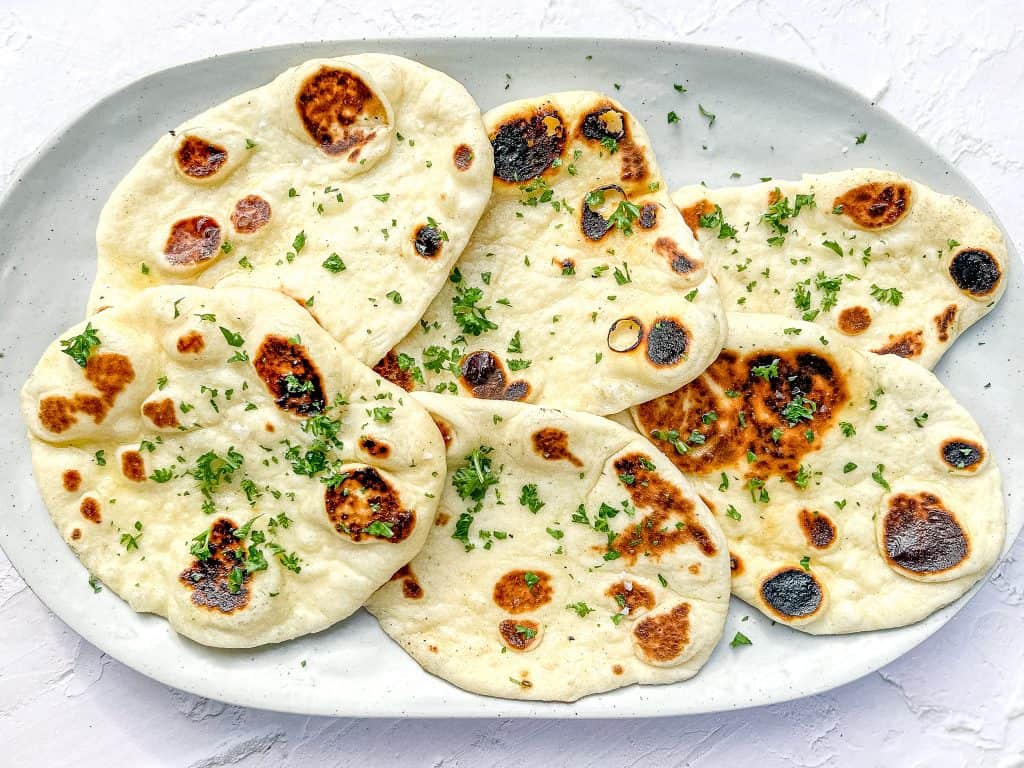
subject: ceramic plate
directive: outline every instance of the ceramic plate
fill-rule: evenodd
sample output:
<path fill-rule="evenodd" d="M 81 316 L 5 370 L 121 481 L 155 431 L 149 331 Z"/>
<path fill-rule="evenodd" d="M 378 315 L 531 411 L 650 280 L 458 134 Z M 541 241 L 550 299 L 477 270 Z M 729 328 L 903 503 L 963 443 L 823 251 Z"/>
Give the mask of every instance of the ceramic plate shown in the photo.
<path fill-rule="evenodd" d="M 659 163 L 672 188 L 700 180 L 712 185 L 747 184 L 766 176 L 782 178 L 859 166 L 889 167 L 992 212 L 971 184 L 922 140 L 856 93 L 825 78 L 780 61 L 737 51 L 678 44 L 580 40 L 466 40 L 320 42 L 241 52 L 164 70 L 138 81 L 102 100 L 47 143 L 19 176 L 0 205 L 0 268 L 3 274 L 0 445 L 6 505 L 0 517 L 0 544 L 25 581 L 60 618 L 107 654 L 164 683 L 208 697 L 244 705 L 309 714 L 361 716 L 471 716 L 622 717 L 698 713 L 776 702 L 829 689 L 875 670 L 917 645 L 951 618 L 968 597 L 910 628 L 838 637 L 811 637 L 772 622 L 734 599 L 725 637 L 741 628 L 754 645 L 734 650 L 724 641 L 698 676 L 683 684 L 628 688 L 566 704 L 514 702 L 471 695 L 421 671 L 363 612 L 327 631 L 272 647 L 235 651 L 209 649 L 178 637 L 160 617 L 136 614 L 109 590 L 94 595 L 86 572 L 58 535 L 36 490 L 17 399 L 18 390 L 47 344 L 82 316 L 95 268 L 94 230 L 101 207 L 117 182 L 162 133 L 204 109 L 269 80 L 284 69 L 312 57 L 379 51 L 415 58 L 464 82 L 484 110 L 508 100 L 568 89 L 609 91 L 647 125 Z M 1023 405 L 1020 359 L 1015 348 L 1024 319 L 1021 271 L 1013 254 L 1012 284 L 998 308 L 960 338 L 936 372 L 980 423 L 1002 467 L 1009 506 L 1009 544 L 1021 526 L 1023 478 L 1010 466 L 1016 423 L 1004 416 Z M 712 127 L 698 112 L 698 104 L 717 116 Z M 673 109 L 683 120 L 670 126 L 665 115 Z M 860 133 L 868 133 L 866 144 L 853 143 Z"/>

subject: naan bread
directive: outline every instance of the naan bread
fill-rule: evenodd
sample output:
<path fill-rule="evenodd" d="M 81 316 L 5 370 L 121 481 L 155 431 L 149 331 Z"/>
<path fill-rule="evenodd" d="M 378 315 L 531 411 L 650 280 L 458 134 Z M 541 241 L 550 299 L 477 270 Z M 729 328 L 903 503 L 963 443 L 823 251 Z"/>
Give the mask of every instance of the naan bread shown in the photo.
<path fill-rule="evenodd" d="M 425 313 L 422 322 L 375 368 L 405 387 L 450 392 L 481 398 L 516 400 L 607 414 L 669 391 L 698 375 L 718 353 L 726 330 L 717 288 L 687 227 L 671 202 L 644 129 L 623 107 L 601 93 L 571 91 L 507 104 L 488 112 L 484 117 L 495 155 L 494 191 L 489 205 L 449 281 Z"/>
<path fill-rule="evenodd" d="M 443 444 L 428 414 L 410 397 L 357 362 L 301 308 L 280 293 L 259 289 L 206 289 L 179 286 L 149 289 L 77 326 L 49 346 L 21 393 L 36 477 L 56 527 L 90 572 L 126 600 L 135 611 L 163 614 L 177 632 L 205 645 L 248 648 L 318 631 L 346 617 L 421 548 L 433 521 L 445 469 Z"/>
<path fill-rule="evenodd" d="M 688 679 L 702 667 L 721 635 L 728 606 L 729 574 L 726 546 L 717 523 L 686 481 L 654 447 L 635 433 L 601 417 L 514 403 L 472 401 L 431 394 L 417 394 L 446 437 L 449 472 L 436 523 L 422 552 L 366 604 L 385 630 L 425 669 L 467 690 L 506 698 L 571 701 L 586 695 L 636 683 L 655 684 Z"/>
<path fill-rule="evenodd" d="M 768 312 L 808 320 L 843 333 L 848 344 L 866 351 L 898 355 L 931 369 L 961 333 L 991 310 L 1006 288 L 1007 250 L 1000 230 L 988 217 L 959 198 L 940 194 L 923 185 L 888 171 L 860 169 L 805 176 L 799 181 L 771 181 L 751 186 L 713 190 L 697 185 L 681 189 L 672 197 L 698 238 L 729 312 Z"/>
<path fill-rule="evenodd" d="M 413 326 L 447 277 L 481 213 L 491 190 L 492 154 L 477 106 L 462 86 L 444 74 L 395 55 L 365 54 L 310 61 L 288 70 L 267 85 L 242 94 L 199 115 L 160 139 L 120 183 L 101 213 L 97 235 L 98 273 L 89 304 L 90 313 L 121 303 L 142 288 L 169 283 L 205 286 L 230 284 L 276 288 L 305 304 L 320 323 L 362 361 L 372 365 Z"/>
<path fill-rule="evenodd" d="M 812 324 L 771 315 L 729 313 L 730 336 L 720 357 L 699 379 L 676 392 L 633 409 L 638 430 L 652 438 L 699 490 L 729 538 L 735 594 L 773 619 L 813 634 L 842 633 L 901 626 L 920 620 L 966 592 L 998 558 L 1005 533 L 1005 514 L 999 472 L 977 424 L 930 372 L 896 356 L 866 354 L 846 344 L 842 335 Z"/>

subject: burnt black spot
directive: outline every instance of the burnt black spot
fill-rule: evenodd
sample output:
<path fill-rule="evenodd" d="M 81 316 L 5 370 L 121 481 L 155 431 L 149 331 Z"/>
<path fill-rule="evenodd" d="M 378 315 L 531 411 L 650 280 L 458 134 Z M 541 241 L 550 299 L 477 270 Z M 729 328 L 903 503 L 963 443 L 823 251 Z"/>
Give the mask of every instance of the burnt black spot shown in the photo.
<path fill-rule="evenodd" d="M 565 130 L 563 121 L 552 107 L 536 110 L 531 116 L 514 118 L 501 125 L 491 141 L 494 153 L 494 175 L 507 182 L 520 182 L 534 178 L 547 170 L 555 159 L 561 156 L 565 142 Z"/>
<path fill-rule="evenodd" d="M 918 574 L 929 574 L 947 570 L 959 564 L 967 557 L 969 548 L 965 533 L 951 512 L 944 508 L 939 498 L 931 494 L 922 492 L 915 495 L 901 494 L 892 497 L 889 502 L 889 510 L 883 522 L 883 537 L 887 556 L 891 563 L 901 569 Z"/>
<path fill-rule="evenodd" d="M 587 194 L 581 204 L 581 229 L 587 238 L 594 241 L 599 240 L 612 228 L 612 224 L 597 211 L 592 208 L 589 202 L 592 196 L 598 196 L 603 202 L 606 192 L 614 192 L 626 199 L 625 191 L 620 186 L 612 184 L 599 187 Z"/>
<path fill-rule="evenodd" d="M 524 381 L 513 381 L 504 392 L 503 399 L 512 401 L 521 400 L 526 397 L 529 392 L 529 384 Z"/>
<path fill-rule="evenodd" d="M 641 228 L 646 229 L 651 229 L 656 225 L 657 219 L 657 213 L 658 207 L 656 203 L 647 202 L 641 208 L 638 223 Z"/>
<path fill-rule="evenodd" d="M 263 341 L 253 361 L 254 368 L 275 398 L 275 403 L 284 410 L 305 416 L 321 413 L 325 405 L 325 397 L 319 372 L 303 346 L 293 344 L 288 338 L 269 334 Z"/>
<path fill-rule="evenodd" d="M 688 344 L 688 336 L 685 329 L 678 321 L 668 318 L 660 318 L 654 322 L 647 337 L 647 357 L 654 364 L 660 366 L 668 366 L 675 365 L 684 357 Z"/>
<path fill-rule="evenodd" d="M 461 363 L 462 379 L 465 386 L 469 388 L 474 397 L 485 399 L 521 400 L 529 393 L 529 384 L 523 380 L 514 381 L 508 384 L 505 369 L 501 361 L 490 351 L 478 351 L 467 356 Z"/>
<path fill-rule="evenodd" d="M 979 444 L 963 440 L 948 440 L 942 446 L 942 457 L 947 464 L 958 469 L 973 469 L 981 462 L 985 453 Z"/>
<path fill-rule="evenodd" d="M 327 516 L 337 532 L 357 542 L 368 536 L 380 540 L 395 543 L 406 539 L 413 531 L 416 521 L 415 511 L 404 508 L 398 493 L 378 471 L 371 466 L 347 471 L 341 483 L 327 488 L 324 499 Z"/>
<path fill-rule="evenodd" d="M 608 138 L 620 140 L 625 136 L 625 121 L 621 112 L 610 107 L 606 107 L 591 112 L 586 115 L 581 124 L 580 131 L 584 137 L 596 141 Z M 617 131 L 610 130 L 608 122 L 602 117 L 610 111 L 618 115 L 617 120 L 621 125 Z"/>
<path fill-rule="evenodd" d="M 965 249 L 956 254 L 949 267 L 949 273 L 954 283 L 962 290 L 976 296 L 982 296 L 990 294 L 995 288 L 1001 278 L 1001 272 L 998 264 L 991 254 L 981 249 Z"/>
<path fill-rule="evenodd" d="M 645 336 L 642 322 L 638 318 L 630 316 L 616 320 L 610 327 L 606 339 L 608 348 L 615 352 L 624 353 L 637 348 Z"/>
<path fill-rule="evenodd" d="M 797 618 L 810 615 L 817 611 L 822 601 L 822 588 L 812 574 L 798 568 L 787 568 L 778 572 L 765 581 L 761 586 L 761 594 L 766 603 L 783 616 Z"/>
<path fill-rule="evenodd" d="M 196 606 L 229 614 L 247 605 L 250 596 L 249 583 L 253 577 L 253 573 L 247 572 L 244 566 L 246 552 L 242 541 L 235 536 L 235 522 L 226 518 L 220 518 L 212 525 L 207 538 L 208 556 L 204 559 L 197 559 L 178 577 L 181 583 L 192 590 L 191 600 Z M 238 578 L 233 584 L 231 574 L 236 568 Z"/>
<path fill-rule="evenodd" d="M 428 224 L 429 225 L 422 225 L 417 229 L 414 240 L 414 246 L 417 254 L 426 258 L 432 258 L 436 256 L 441 249 L 443 240 L 442 235 L 438 228 Z"/>
<path fill-rule="evenodd" d="M 470 354 L 462 363 L 462 376 L 465 382 L 474 392 L 478 389 L 504 389 L 505 377 L 503 366 L 496 356 L 487 351 L 480 351 Z"/>

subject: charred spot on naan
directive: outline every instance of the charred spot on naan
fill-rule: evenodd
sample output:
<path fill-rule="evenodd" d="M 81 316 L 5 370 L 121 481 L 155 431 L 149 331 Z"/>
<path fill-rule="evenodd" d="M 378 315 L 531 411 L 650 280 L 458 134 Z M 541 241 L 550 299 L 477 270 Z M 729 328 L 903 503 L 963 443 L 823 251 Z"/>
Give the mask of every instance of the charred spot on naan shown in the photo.
<path fill-rule="evenodd" d="M 635 315 L 618 319 L 612 323 L 607 334 L 606 340 L 608 348 L 613 352 L 624 353 L 630 352 L 638 347 L 645 337 L 644 325 Z"/>
<path fill-rule="evenodd" d="M 536 108 L 508 117 L 490 137 L 494 155 L 494 175 L 499 180 L 515 184 L 535 178 L 550 169 L 555 160 L 561 158 L 565 148 L 566 132 L 564 120 L 552 104 L 544 104 Z"/>
<path fill-rule="evenodd" d="M 330 156 L 338 156 L 348 153 L 349 162 L 357 161 L 359 150 L 376 136 L 377 130 L 387 125 L 387 113 L 383 101 L 360 76 L 351 71 L 323 65 L 319 70 L 308 77 L 299 89 L 296 98 L 296 109 L 307 132 L 321 151 Z"/>
<path fill-rule="evenodd" d="M 272 210 L 270 204 L 263 198 L 254 194 L 250 194 L 237 201 L 231 215 L 231 221 L 235 230 L 242 234 L 250 234 L 256 232 L 267 224 L 271 218 Z"/>
<path fill-rule="evenodd" d="M 582 232 L 587 239 L 593 241 L 600 241 L 613 227 L 612 223 L 601 214 L 592 204 L 601 207 L 607 206 L 613 211 L 619 202 L 610 202 L 614 199 L 628 202 L 628 198 L 622 187 L 616 184 L 608 184 L 596 188 L 587 193 L 581 201 L 580 226 Z"/>
<path fill-rule="evenodd" d="M 410 371 L 404 369 L 400 366 L 398 355 L 394 349 L 390 349 L 384 357 L 373 366 L 373 370 L 387 380 L 408 392 L 413 391 L 415 387 L 413 378 Z"/>
<path fill-rule="evenodd" d="M 182 354 L 198 354 L 205 348 L 205 340 L 202 334 L 197 331 L 192 331 L 179 337 L 176 344 L 177 351 Z"/>
<path fill-rule="evenodd" d="M 100 393 L 103 401 L 108 407 L 113 405 L 117 397 L 135 378 L 135 373 L 129 358 L 124 355 L 116 353 L 92 354 L 88 359 L 85 371 L 85 377 Z"/>
<path fill-rule="evenodd" d="M 699 521 L 694 503 L 675 485 L 661 477 L 649 457 L 641 453 L 630 453 L 614 460 L 614 469 L 638 510 L 651 510 L 637 522 L 628 524 L 609 545 L 609 551 L 615 551 L 627 563 L 636 563 L 639 556 L 655 559 L 683 544 L 693 542 L 705 556 L 711 557 L 718 552 L 710 533 Z"/>
<path fill-rule="evenodd" d="M 174 401 L 168 397 L 158 401 L 149 401 L 144 404 L 142 408 L 142 413 L 157 427 L 163 429 L 173 429 L 179 427 Z"/>
<path fill-rule="evenodd" d="M 145 465 L 144 459 L 139 451 L 131 450 L 122 452 L 120 458 L 122 474 L 129 480 L 136 482 L 143 482 L 146 480 Z"/>
<path fill-rule="evenodd" d="M 666 259 L 671 269 L 678 274 L 688 274 L 700 268 L 703 263 L 698 259 L 688 254 L 670 237 L 660 237 L 655 241 L 654 252 L 658 255 Z"/>
<path fill-rule="evenodd" d="M 656 227 L 657 223 L 658 205 L 652 202 L 648 202 L 643 204 L 640 209 L 640 213 L 638 219 L 638 225 L 643 229 L 652 229 Z"/>
<path fill-rule="evenodd" d="M 92 418 L 95 424 L 101 423 L 121 392 L 134 380 L 135 374 L 129 358 L 117 353 L 100 353 L 91 355 L 88 359 L 84 373 L 85 378 L 100 392 L 100 397 L 78 392 L 70 398 L 58 395 L 42 398 L 39 405 L 38 416 L 43 427 L 53 433 L 60 434 L 78 422 L 75 413 L 83 413 Z"/>
<path fill-rule="evenodd" d="M 416 577 L 410 565 L 406 564 L 393 574 L 390 580 L 393 581 L 400 580 L 402 583 L 402 592 L 404 597 L 408 599 L 421 599 L 423 596 L 423 590 Z"/>
<path fill-rule="evenodd" d="M 450 445 L 453 439 L 452 430 L 449 424 L 439 417 L 432 414 L 432 418 L 441 435 L 446 450 Z"/>
<path fill-rule="evenodd" d="M 460 367 L 461 372 L 460 381 L 475 398 L 497 400 L 521 400 L 529 394 L 529 384 L 524 381 L 514 381 L 507 385 L 507 377 L 504 366 L 499 358 L 489 351 L 477 351 L 466 356 L 462 361 Z"/>
<path fill-rule="evenodd" d="M 655 599 L 652 592 L 634 581 L 619 581 L 608 588 L 604 594 L 614 600 L 616 607 L 615 612 L 625 611 L 625 615 L 631 619 L 635 619 L 643 613 L 654 608 L 655 604 Z"/>
<path fill-rule="evenodd" d="M 177 166 L 184 175 L 197 179 L 204 179 L 216 174 L 227 161 L 228 153 L 225 148 L 194 135 L 187 135 L 181 141 L 175 155 Z"/>
<path fill-rule="evenodd" d="M 970 248 L 959 251 L 950 262 L 949 271 L 950 276 L 955 285 L 962 291 L 976 297 L 982 297 L 987 296 L 994 292 L 1001 278 L 1001 270 L 997 261 L 989 252 L 979 248 Z"/>
<path fill-rule="evenodd" d="M 492 593 L 493 600 L 498 607 L 511 614 L 519 614 L 536 610 L 551 601 L 554 592 L 550 575 L 543 571 L 512 570 L 505 573 L 496 582 Z"/>
<path fill-rule="evenodd" d="M 648 175 L 647 163 L 642 149 L 635 144 L 630 133 L 626 115 L 609 102 L 602 102 L 591 107 L 581 118 L 576 132 L 579 137 L 591 143 L 597 143 L 612 156 L 618 154 L 620 158 L 620 179 L 627 183 L 636 183 L 645 180 Z"/>
<path fill-rule="evenodd" d="M 940 451 L 943 462 L 953 469 L 975 471 L 981 464 L 985 456 L 985 449 L 975 441 L 964 438 L 955 438 L 944 441 Z"/>
<path fill-rule="evenodd" d="M 599 142 L 606 139 L 622 140 L 626 135 L 626 124 L 624 114 L 609 104 L 605 104 L 589 110 L 581 119 L 577 131 L 578 135 L 586 139 Z"/>
<path fill-rule="evenodd" d="M 876 230 L 891 227 L 906 215 L 912 203 L 912 191 L 909 184 L 902 182 L 869 182 L 847 191 L 833 200 L 833 208 L 838 209 L 858 227 L 868 230 Z"/>
<path fill-rule="evenodd" d="M 387 458 L 390 454 L 390 446 L 386 443 L 370 436 L 362 436 L 359 441 L 359 445 L 362 450 L 368 454 L 376 458 Z"/>
<path fill-rule="evenodd" d="M 684 207 L 679 209 L 684 221 L 690 229 L 696 239 L 700 228 L 700 218 L 715 212 L 715 206 L 709 199 L 703 199 L 690 206 Z"/>
<path fill-rule="evenodd" d="M 923 331 L 915 330 L 896 335 L 890 335 L 888 341 L 882 346 L 871 351 L 877 354 L 891 354 L 906 358 L 913 358 L 919 356 L 924 348 Z"/>
<path fill-rule="evenodd" d="M 62 396 L 49 396 L 41 399 L 39 404 L 38 415 L 39 420 L 44 429 L 56 434 L 62 433 L 68 430 L 77 422 L 76 409 L 72 401 Z"/>
<path fill-rule="evenodd" d="M 798 349 L 753 352 L 742 357 L 732 350 L 724 350 L 704 374 L 680 389 L 637 407 L 637 418 L 643 434 L 650 437 L 680 470 L 686 473 L 707 474 L 741 462 L 748 477 L 795 476 L 803 456 L 820 448 L 821 439 L 807 441 L 806 431 L 821 435 L 833 426 L 836 413 L 850 399 L 846 382 L 837 365 L 822 350 Z M 677 442 L 687 443 L 682 454 L 670 440 L 653 436 L 654 431 L 678 433 Z M 748 451 L 754 455 L 755 461 L 741 459 Z"/>
<path fill-rule="evenodd" d="M 729 560 L 730 558 L 730 571 L 732 576 L 740 576 L 744 571 L 744 565 L 741 557 L 730 551 Z"/>
<path fill-rule="evenodd" d="M 243 567 L 246 551 L 242 540 L 235 536 L 236 525 L 231 519 L 220 518 L 211 527 L 206 541 L 210 556 L 203 559 L 196 558 L 188 568 L 180 574 L 179 581 L 192 591 L 191 602 L 196 606 L 225 614 L 230 614 L 247 606 L 250 598 L 250 583 L 254 575 Z M 240 576 L 232 580 L 231 573 L 237 569 Z"/>
<path fill-rule="evenodd" d="M 499 623 L 499 633 L 505 646 L 514 651 L 525 652 L 533 649 L 540 641 L 541 628 L 538 622 L 528 619 L 505 619 Z"/>
<path fill-rule="evenodd" d="M 784 567 L 766 578 L 760 586 L 760 596 L 771 612 L 785 621 L 792 619 L 803 619 L 816 613 L 822 605 L 824 593 L 821 585 L 813 574 L 801 568 L 793 567 Z"/>
<path fill-rule="evenodd" d="M 854 306 L 843 309 L 839 314 L 837 321 L 837 326 L 840 331 L 847 335 L 858 335 L 862 333 L 870 327 L 872 320 L 871 314 L 868 308 L 861 306 Z"/>
<path fill-rule="evenodd" d="M 564 460 L 577 467 L 583 466 L 582 462 L 569 448 L 569 434 L 563 430 L 552 427 L 547 427 L 534 432 L 531 437 L 534 451 L 540 455 L 546 460 L 553 461 Z"/>
<path fill-rule="evenodd" d="M 461 144 L 455 148 L 453 155 L 453 161 L 457 170 L 462 171 L 468 170 L 472 165 L 474 158 L 473 150 L 467 144 Z"/>
<path fill-rule="evenodd" d="M 415 251 L 420 256 L 426 258 L 435 258 L 440 252 L 443 246 L 444 236 L 440 229 L 429 223 L 418 226 L 414 234 L 413 241 Z"/>
<path fill-rule="evenodd" d="M 80 514 L 86 519 L 94 524 L 98 524 L 102 522 L 100 502 L 95 498 L 87 496 L 80 501 Z"/>
<path fill-rule="evenodd" d="M 82 535 L 81 529 L 76 527 L 71 532 L 71 539 L 76 541 L 81 539 Z"/>
<path fill-rule="evenodd" d="M 412 533 L 416 522 L 415 512 L 404 508 L 398 493 L 373 467 L 364 467 L 347 472 L 345 477 L 340 483 L 329 485 L 324 497 L 327 515 L 337 532 L 357 542 L 368 536 L 393 543 L 403 541 Z"/>
<path fill-rule="evenodd" d="M 937 334 L 939 341 L 944 342 L 948 341 L 950 337 L 950 330 L 955 324 L 958 308 L 957 304 L 950 304 L 938 315 L 934 318 Z"/>
<path fill-rule="evenodd" d="M 293 343 L 283 336 L 269 335 L 264 338 L 253 361 L 254 368 L 273 396 L 278 407 L 301 416 L 308 416 L 322 412 L 325 405 L 325 397 L 320 374 L 304 347 Z"/>
<path fill-rule="evenodd" d="M 167 262 L 170 266 L 189 267 L 203 264 L 213 258 L 219 251 L 221 244 L 221 230 L 217 221 L 210 216 L 194 216 L 179 220 L 172 225 L 163 251 Z"/>
<path fill-rule="evenodd" d="M 915 575 L 930 575 L 950 570 L 964 561 L 969 555 L 970 547 L 967 535 L 952 512 L 945 507 L 936 495 L 924 491 L 913 495 L 902 493 L 889 497 L 887 510 L 882 525 L 882 539 L 886 560 L 895 570 Z"/>
<path fill-rule="evenodd" d="M 688 335 L 684 326 L 675 318 L 661 317 L 654 321 L 646 338 L 646 354 L 649 361 L 657 367 L 671 367 L 686 359 L 686 353 L 688 346 Z"/>
<path fill-rule="evenodd" d="M 828 516 L 817 511 L 802 509 L 798 514 L 798 522 L 809 545 L 817 549 L 828 549 L 836 540 L 836 526 Z"/>
<path fill-rule="evenodd" d="M 62 485 L 65 491 L 74 492 L 80 488 L 82 480 L 81 474 L 78 470 L 72 469 L 68 469 L 63 472 L 62 477 Z"/>
<path fill-rule="evenodd" d="M 641 660 L 654 665 L 667 665 L 678 659 L 683 653 L 690 640 L 690 607 L 688 603 L 679 603 L 667 612 L 646 616 L 636 623 L 632 631 L 635 653 Z"/>

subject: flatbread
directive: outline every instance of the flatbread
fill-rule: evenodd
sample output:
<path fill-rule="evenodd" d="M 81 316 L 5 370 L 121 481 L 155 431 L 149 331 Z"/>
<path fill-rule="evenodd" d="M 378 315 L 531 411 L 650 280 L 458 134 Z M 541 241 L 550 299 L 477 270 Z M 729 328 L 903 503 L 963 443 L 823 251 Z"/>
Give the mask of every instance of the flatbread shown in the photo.
<path fill-rule="evenodd" d="M 918 182 L 889 171 L 858 169 L 802 177 L 801 181 L 769 181 L 751 186 L 711 190 L 698 185 L 681 188 L 673 197 L 700 242 L 729 312 L 778 313 L 841 331 L 847 343 L 865 351 L 902 356 L 930 369 L 963 331 L 990 311 L 1006 288 L 1007 252 L 1002 233 L 991 219 L 961 199 L 939 193 Z"/>
<path fill-rule="evenodd" d="M 698 380 L 672 394 L 633 409 L 638 430 L 652 438 L 699 490 L 729 537 L 734 593 L 773 619 L 813 634 L 844 633 L 901 626 L 920 620 L 965 593 L 998 558 L 1006 530 L 1000 474 L 977 424 L 928 370 L 896 356 L 867 354 L 845 343 L 842 335 L 817 325 L 770 315 L 729 313 L 730 336 L 720 357 Z"/>
<path fill-rule="evenodd" d="M 89 313 L 121 303 L 142 288 L 170 283 L 212 287 L 227 283 L 278 289 L 304 304 L 324 327 L 362 361 L 372 365 L 413 326 L 445 280 L 483 210 L 491 189 L 492 155 L 477 106 L 463 86 L 442 73 L 406 59 L 381 53 L 310 60 L 281 74 L 273 82 L 233 98 L 189 120 L 158 140 L 120 183 L 102 211 L 97 232 L 98 274 L 89 303 Z"/>
<path fill-rule="evenodd" d="M 718 292 L 688 228 L 672 205 L 644 128 L 617 102 L 599 93 L 579 91 L 513 102 L 486 113 L 485 124 L 495 151 L 494 191 L 489 205 L 449 281 L 425 313 L 420 328 L 415 329 L 376 368 L 408 389 L 442 390 L 479 398 L 516 400 L 606 415 L 668 391 L 698 375 L 717 355 L 725 330 Z"/>
<path fill-rule="evenodd" d="M 325 628 L 350 614 L 422 546 L 433 521 L 445 467 L 442 441 L 427 413 L 407 395 L 357 362 L 301 308 L 280 293 L 259 289 L 207 289 L 175 286 L 149 289 L 75 327 L 49 346 L 23 389 L 22 400 L 37 481 L 57 529 L 90 572 L 138 611 L 164 615 L 176 631 L 202 644 L 223 647 L 246 647 L 281 641 Z"/>
<path fill-rule="evenodd" d="M 470 691 L 507 698 L 572 701 L 586 695 L 636 683 L 657 684 L 688 679 L 705 663 L 722 633 L 729 597 L 727 550 L 718 525 L 683 477 L 646 441 L 631 431 L 600 417 L 509 402 L 487 402 L 416 393 L 446 437 L 449 472 L 435 525 L 422 552 L 366 603 L 383 627 L 424 669 Z M 489 476 L 497 478 L 492 487 L 478 480 Z"/>

